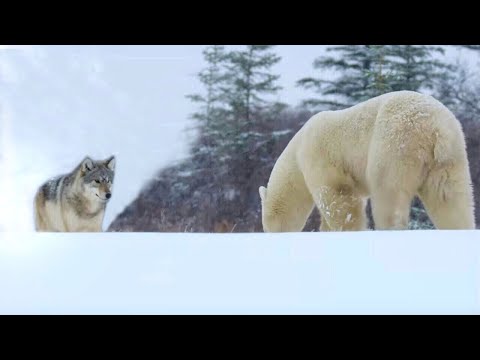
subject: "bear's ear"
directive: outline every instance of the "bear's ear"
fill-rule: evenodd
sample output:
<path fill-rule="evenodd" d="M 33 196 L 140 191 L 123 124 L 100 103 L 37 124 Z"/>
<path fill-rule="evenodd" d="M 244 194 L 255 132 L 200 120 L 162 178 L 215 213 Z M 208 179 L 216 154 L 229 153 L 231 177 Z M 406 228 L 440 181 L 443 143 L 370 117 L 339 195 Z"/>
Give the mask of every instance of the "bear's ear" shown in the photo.
<path fill-rule="evenodd" d="M 81 168 L 82 172 L 86 173 L 87 172 L 92 170 L 94 166 L 93 162 L 91 158 L 87 156 L 82 162 L 81 164 Z"/>
<path fill-rule="evenodd" d="M 115 156 L 111 156 L 110 158 L 105 161 L 106 166 L 111 170 L 114 171 L 115 169 Z"/>
<path fill-rule="evenodd" d="M 267 190 L 264 186 L 260 186 L 259 188 L 259 192 L 262 203 L 263 202 L 265 201 L 267 194 Z"/>

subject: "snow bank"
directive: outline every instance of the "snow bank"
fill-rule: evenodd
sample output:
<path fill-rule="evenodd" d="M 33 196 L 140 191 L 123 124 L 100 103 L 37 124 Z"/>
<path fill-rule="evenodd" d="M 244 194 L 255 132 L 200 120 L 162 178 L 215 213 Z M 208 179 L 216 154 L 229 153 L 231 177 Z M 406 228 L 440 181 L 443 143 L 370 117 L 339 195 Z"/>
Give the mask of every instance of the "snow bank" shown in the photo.
<path fill-rule="evenodd" d="M 392 232 L 270 234 L 186 234 L 146 233 L 60 234 L 0 233 L 0 313 L 43 314 L 192 314 L 429 314 L 480 314 L 480 231 L 402 231 Z"/>

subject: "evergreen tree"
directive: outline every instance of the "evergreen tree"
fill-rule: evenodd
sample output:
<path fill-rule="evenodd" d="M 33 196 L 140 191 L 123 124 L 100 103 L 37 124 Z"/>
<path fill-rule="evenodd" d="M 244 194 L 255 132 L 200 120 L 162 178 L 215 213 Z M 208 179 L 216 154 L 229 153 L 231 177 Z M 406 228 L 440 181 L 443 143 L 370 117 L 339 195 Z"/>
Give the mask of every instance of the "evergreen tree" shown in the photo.
<path fill-rule="evenodd" d="M 389 61 L 388 65 L 392 73 L 390 88 L 394 91 L 406 90 L 417 91 L 421 89 L 433 89 L 438 83 L 438 81 L 448 76 L 447 70 L 452 70 L 449 66 L 438 59 L 434 59 L 434 54 L 444 55 L 444 49 L 436 46 L 416 45 L 389 45 L 387 51 Z"/>
<path fill-rule="evenodd" d="M 320 99 L 309 99 L 304 102 L 305 105 L 315 107 L 328 106 L 329 109 L 339 109 L 348 107 L 360 102 L 389 91 L 390 75 L 386 64 L 387 48 L 383 45 L 341 45 L 327 48 L 327 52 L 332 52 L 336 55 L 328 55 L 317 58 L 314 62 L 315 69 L 339 72 L 341 74 L 336 78 L 331 80 L 310 77 L 299 80 L 297 84 L 305 88 L 314 90 L 319 95 Z"/>
<path fill-rule="evenodd" d="M 203 104 L 203 108 L 201 112 L 196 113 L 192 116 L 208 126 L 212 119 L 215 108 L 221 108 L 225 98 L 223 94 L 222 87 L 228 77 L 223 68 L 223 65 L 226 58 L 225 49 L 223 45 L 213 45 L 207 47 L 203 52 L 204 58 L 208 65 L 207 68 L 200 72 L 198 75 L 200 82 L 206 87 L 206 95 L 204 96 L 199 94 L 189 95 L 186 96 L 194 102 L 197 102 Z"/>
<path fill-rule="evenodd" d="M 271 67 L 280 61 L 280 58 L 271 51 L 272 46 L 266 45 L 248 45 L 244 49 L 226 52 L 224 47 L 219 45 L 206 47 L 203 53 L 208 66 L 198 76 L 205 89 L 205 94 L 188 95 L 188 98 L 200 105 L 199 110 L 191 116 L 196 120 L 200 134 L 192 149 L 192 156 L 197 157 L 204 155 L 210 158 L 215 158 L 218 166 L 229 162 L 234 157 L 248 153 L 259 135 L 255 130 L 255 114 L 267 108 L 275 112 L 280 112 L 283 108 L 280 104 L 267 101 L 266 95 L 274 95 L 280 88 L 276 83 L 279 77 L 271 73 Z"/>
<path fill-rule="evenodd" d="M 271 135 L 260 131 L 262 122 L 271 120 L 275 115 L 265 116 L 265 113 L 277 113 L 283 110 L 283 106 L 268 99 L 267 95 L 273 95 L 281 88 L 276 84 L 279 76 L 271 73 L 271 67 L 279 62 L 280 58 L 271 51 L 272 46 L 266 45 L 249 45 L 239 50 L 227 52 L 223 46 L 216 45 L 207 47 L 203 53 L 207 66 L 198 76 L 205 89 L 204 94 L 189 95 L 188 98 L 200 105 L 197 111 L 191 117 L 196 120 L 199 132 L 191 149 L 192 159 L 192 166 L 197 169 L 202 168 L 211 172 L 205 176 L 212 176 L 213 170 L 217 177 L 227 175 L 221 179 L 224 184 L 229 183 L 234 187 L 239 188 L 245 180 L 249 178 L 253 171 L 252 160 L 265 137 L 271 139 Z"/>
<path fill-rule="evenodd" d="M 335 71 L 341 74 L 333 80 L 320 79 L 311 77 L 302 79 L 297 83 L 301 86 L 314 89 L 319 95 L 319 99 L 311 99 L 304 102 L 304 104 L 318 107 L 328 105 L 328 108 L 333 110 L 348 107 L 390 91 L 432 89 L 440 80 L 448 75 L 449 66 L 434 57 L 434 53 L 443 54 L 444 50 L 440 47 L 417 45 L 346 45 L 327 48 L 327 51 L 336 53 L 332 56 L 324 56 L 316 59 L 313 66 L 317 69 Z"/>
<path fill-rule="evenodd" d="M 241 187 L 244 182 L 248 180 L 254 170 L 251 161 L 258 143 L 260 143 L 266 135 L 258 131 L 259 122 L 266 117 L 259 115 L 267 109 L 272 112 L 281 111 L 281 106 L 268 99 L 268 95 L 273 96 L 280 88 L 277 83 L 279 76 L 271 73 L 271 67 L 280 62 L 280 57 L 272 52 L 273 45 L 248 45 L 241 49 L 229 52 L 227 56 L 228 64 L 228 86 L 225 90 L 225 94 L 228 98 L 229 110 L 224 119 L 222 130 L 222 143 L 220 144 L 223 160 L 229 164 L 236 163 L 235 168 L 228 169 L 232 181 Z"/>
<path fill-rule="evenodd" d="M 277 83 L 279 76 L 272 73 L 272 67 L 282 59 L 272 51 L 273 46 L 267 45 L 248 45 L 240 50 L 231 51 L 228 55 L 229 83 L 227 94 L 229 99 L 230 113 L 224 127 L 223 152 L 228 175 L 225 179 L 226 183 L 231 183 L 239 195 L 235 200 L 240 208 L 245 209 L 252 194 L 256 194 L 257 190 L 252 188 L 256 185 L 250 179 L 256 170 L 257 158 L 261 156 L 258 151 L 264 151 L 266 138 L 270 142 L 273 134 L 260 131 L 263 122 L 271 120 L 283 107 L 268 97 L 275 95 L 280 88 Z M 271 116 L 264 116 L 267 112 Z"/>
<path fill-rule="evenodd" d="M 387 45 L 367 45 L 367 51 L 370 55 L 372 60 L 370 64 L 370 69 L 363 70 L 365 74 L 368 84 L 365 89 L 370 90 L 361 97 L 367 101 L 370 98 L 378 96 L 393 90 L 391 84 L 393 76 L 389 66 L 388 56 L 389 54 Z"/>
<path fill-rule="evenodd" d="M 228 113 L 228 97 L 226 92 L 229 76 L 225 68 L 227 57 L 224 46 L 220 45 L 214 45 L 204 48 L 203 55 L 208 66 L 198 74 L 198 78 L 205 88 L 205 95 L 199 94 L 186 95 L 191 101 L 200 105 L 198 111 L 190 116 L 197 121 L 197 127 L 199 130 L 199 136 L 196 143 L 192 146 L 192 153 L 195 156 L 205 156 L 210 159 L 216 156 L 215 152 L 218 150 L 218 134 Z"/>
<path fill-rule="evenodd" d="M 230 104 L 237 131 L 248 135 L 252 128 L 253 120 L 252 115 L 255 110 L 264 107 L 268 104 L 263 95 L 274 94 L 281 89 L 276 83 L 280 76 L 271 73 L 271 67 L 280 61 L 280 57 L 270 51 L 273 46 L 269 45 L 247 45 L 245 50 L 231 51 L 228 56 L 230 64 L 229 67 L 231 79 L 231 85 L 229 93 Z"/>

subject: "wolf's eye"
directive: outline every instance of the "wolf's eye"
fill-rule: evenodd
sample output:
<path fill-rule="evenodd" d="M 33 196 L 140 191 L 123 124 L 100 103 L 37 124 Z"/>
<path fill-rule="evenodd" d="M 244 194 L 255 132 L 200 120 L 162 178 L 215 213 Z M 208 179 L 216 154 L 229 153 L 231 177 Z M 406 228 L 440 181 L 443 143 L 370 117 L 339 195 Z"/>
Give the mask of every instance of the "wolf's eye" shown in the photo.
<path fill-rule="evenodd" d="M 95 180 L 96 183 L 99 184 L 100 184 L 100 181 L 99 180 Z"/>

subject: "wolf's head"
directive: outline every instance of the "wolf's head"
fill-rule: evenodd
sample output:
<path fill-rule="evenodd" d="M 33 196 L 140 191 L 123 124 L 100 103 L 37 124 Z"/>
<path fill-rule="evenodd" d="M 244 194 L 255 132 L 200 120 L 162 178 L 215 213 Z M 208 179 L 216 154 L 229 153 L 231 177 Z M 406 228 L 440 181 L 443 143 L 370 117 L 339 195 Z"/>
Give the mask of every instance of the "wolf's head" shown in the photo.
<path fill-rule="evenodd" d="M 79 169 L 80 185 L 85 196 L 95 201 L 107 202 L 111 198 L 115 167 L 115 157 L 113 156 L 105 160 L 95 161 L 88 157 L 86 157 L 82 162 Z"/>

